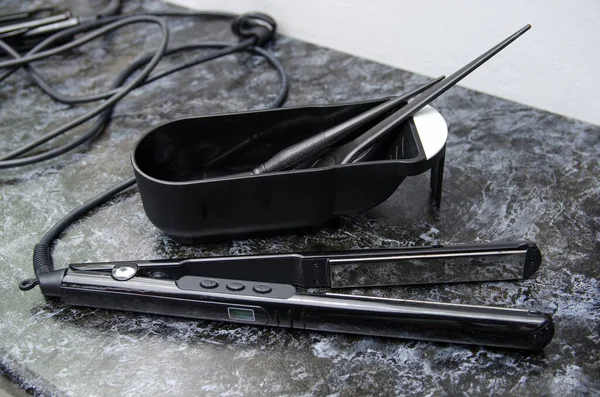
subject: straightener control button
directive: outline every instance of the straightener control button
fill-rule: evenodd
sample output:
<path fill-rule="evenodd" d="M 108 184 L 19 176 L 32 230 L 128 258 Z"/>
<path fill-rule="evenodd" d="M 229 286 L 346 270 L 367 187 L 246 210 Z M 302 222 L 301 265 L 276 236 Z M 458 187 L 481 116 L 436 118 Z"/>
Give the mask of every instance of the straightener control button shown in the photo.
<path fill-rule="evenodd" d="M 226 288 L 232 291 L 242 291 L 245 287 L 245 285 L 239 282 L 231 282 L 226 285 Z"/>
<path fill-rule="evenodd" d="M 273 290 L 272 289 L 269 285 L 264 284 L 261 284 L 254 286 L 253 289 L 256 293 L 265 294 L 269 293 Z"/>
<path fill-rule="evenodd" d="M 200 286 L 207 289 L 213 289 L 217 287 L 218 287 L 219 283 L 214 280 L 206 279 L 208 280 L 203 280 L 200 282 Z"/>
<path fill-rule="evenodd" d="M 121 263 L 123 264 L 118 264 L 114 266 L 111 272 L 112 278 L 118 281 L 125 281 L 129 280 L 134 277 L 137 273 L 138 267 L 136 263 Z"/>

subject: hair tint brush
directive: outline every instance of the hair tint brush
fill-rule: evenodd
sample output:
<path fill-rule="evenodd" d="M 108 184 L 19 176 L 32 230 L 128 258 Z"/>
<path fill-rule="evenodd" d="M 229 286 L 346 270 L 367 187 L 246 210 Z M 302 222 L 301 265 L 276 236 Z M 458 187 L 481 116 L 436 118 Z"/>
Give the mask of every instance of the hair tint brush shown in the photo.
<path fill-rule="evenodd" d="M 424 85 L 381 104 L 336 126 L 322 132 L 284 149 L 256 168 L 251 172 L 254 174 L 259 174 L 267 172 L 274 172 L 291 168 L 299 164 L 312 158 L 316 159 L 335 144 L 352 132 L 367 123 L 402 105 L 412 98 L 428 90 L 444 79 L 444 75 L 430 81 Z"/>
<path fill-rule="evenodd" d="M 396 127 L 407 120 L 424 107 L 449 89 L 503 49 L 531 28 L 531 25 L 527 25 L 465 66 L 444 80 L 436 84 L 418 96 L 412 101 L 379 123 L 369 130 L 352 141 L 333 149 L 325 156 L 316 162 L 312 167 L 326 166 L 352 163 L 366 150 Z"/>

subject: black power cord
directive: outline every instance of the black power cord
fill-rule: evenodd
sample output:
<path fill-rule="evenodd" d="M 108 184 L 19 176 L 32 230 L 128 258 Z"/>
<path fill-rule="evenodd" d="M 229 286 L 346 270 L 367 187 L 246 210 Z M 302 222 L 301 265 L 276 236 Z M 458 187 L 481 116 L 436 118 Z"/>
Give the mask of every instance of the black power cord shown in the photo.
<path fill-rule="evenodd" d="M 0 48 L 13 59 L 0 62 L 0 83 L 19 68 L 23 68 L 43 92 L 60 102 L 70 105 L 104 100 L 104 102 L 87 113 L 17 149 L 0 157 L 0 168 L 12 168 L 40 162 L 59 156 L 77 147 L 101 133 L 109 121 L 115 105 L 132 90 L 155 81 L 172 73 L 237 52 L 246 52 L 263 57 L 277 72 L 280 82 L 280 88 L 276 98 L 267 108 L 275 108 L 284 104 L 289 88 L 289 82 L 284 67 L 273 54 L 260 46 L 272 39 L 276 32 L 276 22 L 266 14 L 252 13 L 236 16 L 228 13 L 210 12 L 167 12 L 125 15 L 112 15 L 120 8 L 120 2 L 114 0 L 100 13 L 77 26 L 56 33 L 42 41 L 24 55 L 20 55 L 15 49 L 0 39 Z M 163 33 L 157 50 L 139 57 L 117 76 L 110 89 L 106 92 L 76 97 L 63 94 L 53 89 L 30 63 L 48 58 L 84 44 L 94 39 L 125 26 L 140 23 L 158 25 Z M 165 21 L 159 18 L 176 16 L 215 18 L 232 20 L 232 30 L 240 39 L 240 43 L 216 42 L 207 42 L 167 48 L 169 32 Z M 51 257 L 51 244 L 68 226 L 83 215 L 135 184 L 135 178 L 130 178 L 116 185 L 70 212 L 46 233 L 34 249 L 33 261 L 36 278 L 54 269 Z M 30 151 L 97 116 L 93 125 L 81 136 L 67 143 L 40 153 L 27 155 Z M 172 54 L 200 49 L 214 49 L 214 52 L 157 73 L 151 74 L 161 59 Z M 20 290 L 28 290 L 38 284 L 37 279 L 29 279 L 19 283 Z M 65 44 L 57 45 L 82 33 L 86 34 Z M 126 85 L 127 80 L 140 69 L 139 73 Z"/>
<path fill-rule="evenodd" d="M 0 157 L 0 168 L 10 168 L 34 163 L 57 156 L 65 152 L 61 147 L 38 155 L 19 157 L 52 139 L 78 126 L 113 106 L 146 78 L 162 58 L 167 47 L 169 34 L 166 22 L 156 17 L 134 17 L 117 21 L 69 43 L 43 52 L 35 53 L 53 41 L 51 37 L 38 45 L 25 57 L 16 56 L 13 60 L 0 62 L 0 68 L 12 67 L 25 65 L 29 62 L 45 58 L 79 46 L 107 33 L 124 26 L 143 22 L 156 24 L 160 26 L 163 34 L 159 48 L 138 76 L 100 105 L 83 115 L 78 117 L 29 143 Z M 0 40 L 0 46 L 15 57 L 15 51 Z"/>
<path fill-rule="evenodd" d="M 157 80 L 170 74 L 208 61 L 238 52 L 247 51 L 266 58 L 268 62 L 277 72 L 280 78 L 280 90 L 276 99 L 268 108 L 282 106 L 290 86 L 283 66 L 271 53 L 259 47 L 274 36 L 276 29 L 275 21 L 267 15 L 256 13 L 245 14 L 234 18 L 232 25 L 232 31 L 243 40 L 238 43 L 220 43 L 210 42 L 167 49 L 169 34 L 166 22 L 156 16 L 194 16 L 233 19 L 230 14 L 212 12 L 208 13 L 163 12 L 154 14 L 126 16 L 126 15 L 102 17 L 56 33 L 37 45 L 25 55 L 21 56 L 7 43 L 0 39 L 0 48 L 14 59 L 0 62 L 0 69 L 6 69 L 0 76 L 0 81 L 4 80 L 20 67 L 24 67 L 37 85 L 47 94 L 57 101 L 70 105 L 101 100 L 105 100 L 102 104 L 83 115 L 45 134 L 22 147 L 0 156 L 0 168 L 12 168 L 40 162 L 56 157 L 69 151 L 98 135 L 109 122 L 113 106 L 134 89 Z M 79 46 L 108 33 L 128 25 L 142 23 L 157 24 L 162 29 L 162 38 L 157 50 L 153 53 L 144 55 L 136 60 L 118 76 L 111 90 L 103 93 L 77 97 L 68 96 L 55 91 L 29 63 L 47 58 Z M 218 50 L 213 53 L 171 68 L 153 75 L 149 75 L 163 57 L 175 53 L 206 48 Z M 53 148 L 41 153 L 26 155 L 43 144 L 69 131 L 96 116 L 99 116 L 95 123 L 80 137 L 59 147 Z M 46 50 L 50 46 L 76 34 L 92 31 L 68 43 Z M 123 86 L 127 78 L 139 68 L 143 68 L 129 83 Z"/>

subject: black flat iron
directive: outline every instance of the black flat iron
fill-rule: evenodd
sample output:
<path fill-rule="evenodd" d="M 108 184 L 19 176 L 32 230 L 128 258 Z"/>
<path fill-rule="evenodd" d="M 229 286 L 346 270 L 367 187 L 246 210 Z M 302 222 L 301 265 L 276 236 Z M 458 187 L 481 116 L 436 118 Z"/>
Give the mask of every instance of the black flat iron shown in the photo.
<path fill-rule="evenodd" d="M 39 285 L 45 297 L 56 297 L 71 305 L 287 328 L 491 346 L 539 351 L 551 341 L 554 331 L 552 317 L 537 311 L 385 298 L 335 293 L 314 293 L 304 289 L 319 287 L 337 288 L 524 279 L 534 274 L 541 262 L 541 253 L 533 242 L 521 241 L 513 243 L 441 246 L 351 251 L 183 259 L 72 264 L 67 268 L 38 275 Z"/>

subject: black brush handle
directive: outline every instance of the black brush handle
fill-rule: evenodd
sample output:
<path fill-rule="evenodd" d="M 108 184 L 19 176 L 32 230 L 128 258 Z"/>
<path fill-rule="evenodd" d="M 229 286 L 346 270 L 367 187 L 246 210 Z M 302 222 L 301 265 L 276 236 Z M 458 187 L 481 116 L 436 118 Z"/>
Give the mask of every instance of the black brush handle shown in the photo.
<path fill-rule="evenodd" d="M 253 174 L 259 174 L 269 172 L 275 172 L 291 168 L 301 163 L 317 156 L 345 137 L 350 133 L 375 118 L 380 116 L 402 104 L 411 98 L 423 92 L 435 84 L 442 80 L 445 76 L 441 76 L 416 89 L 381 104 L 328 130 L 312 136 L 281 151 L 253 170 Z"/>

